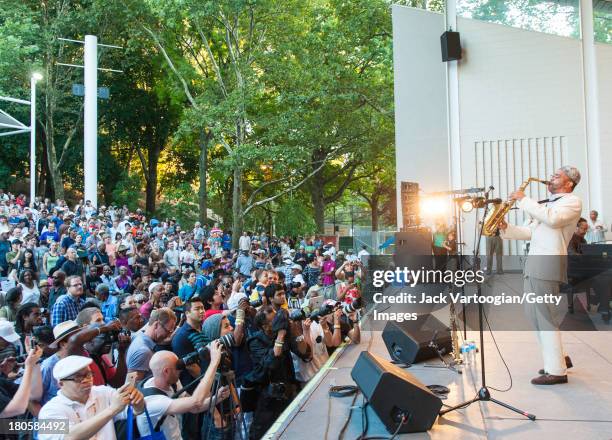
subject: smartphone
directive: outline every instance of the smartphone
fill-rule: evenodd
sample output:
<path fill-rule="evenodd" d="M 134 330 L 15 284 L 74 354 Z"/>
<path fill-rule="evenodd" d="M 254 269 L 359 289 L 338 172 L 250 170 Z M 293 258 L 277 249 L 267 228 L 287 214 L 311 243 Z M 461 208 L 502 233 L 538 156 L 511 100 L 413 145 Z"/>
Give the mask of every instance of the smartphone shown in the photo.
<path fill-rule="evenodd" d="M 136 372 L 131 372 L 126 374 L 126 384 L 129 384 L 135 387 L 136 385 L 137 377 L 138 373 Z"/>

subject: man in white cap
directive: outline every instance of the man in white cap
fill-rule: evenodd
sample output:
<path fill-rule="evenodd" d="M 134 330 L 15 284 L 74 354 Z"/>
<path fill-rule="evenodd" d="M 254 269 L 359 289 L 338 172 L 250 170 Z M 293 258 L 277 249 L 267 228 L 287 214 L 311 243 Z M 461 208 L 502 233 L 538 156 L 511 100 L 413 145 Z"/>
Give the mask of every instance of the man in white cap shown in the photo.
<path fill-rule="evenodd" d="M 149 415 L 154 429 L 158 424 L 160 429 L 168 440 L 186 438 L 181 436 L 181 419 L 175 416 L 201 413 L 209 408 L 211 388 L 221 359 L 221 349 L 219 341 L 213 341 L 210 346 L 210 363 L 203 378 L 199 382 L 191 395 L 184 393 L 182 397 L 172 398 L 173 394 L 184 385 L 179 381 L 179 363 L 181 362 L 176 354 L 170 351 L 159 351 L 154 354 L 150 362 L 153 377 L 144 382 L 142 387 Z M 137 419 L 138 428 L 141 435 L 145 436 L 151 434 L 146 415 L 139 415 Z M 229 387 L 221 387 L 217 392 L 216 400 L 218 404 L 229 396 Z"/>
<path fill-rule="evenodd" d="M 60 388 L 57 395 L 43 406 L 39 414 L 39 419 L 53 419 L 68 420 L 70 438 L 80 439 L 115 440 L 116 434 L 113 421 L 127 418 L 126 405 L 131 404 L 136 415 L 144 412 L 144 399 L 142 393 L 131 384 L 127 383 L 118 389 L 107 386 L 93 386 L 93 375 L 90 369 L 92 359 L 81 356 L 68 356 L 57 363 L 53 370 L 53 376 L 58 381 Z M 39 440 L 64 439 L 67 434 L 39 434 Z"/>

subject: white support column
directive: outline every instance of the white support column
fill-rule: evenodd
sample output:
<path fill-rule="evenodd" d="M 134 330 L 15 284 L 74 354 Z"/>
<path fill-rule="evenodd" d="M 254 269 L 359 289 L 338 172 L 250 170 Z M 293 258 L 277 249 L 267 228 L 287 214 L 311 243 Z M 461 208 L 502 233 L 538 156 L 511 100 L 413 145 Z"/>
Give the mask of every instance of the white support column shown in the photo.
<path fill-rule="evenodd" d="M 582 35 L 582 54 L 584 86 L 584 108 L 585 112 L 587 166 L 588 186 L 587 190 L 588 202 L 585 211 L 594 209 L 599 211 L 601 216 L 603 216 L 602 182 L 600 132 L 597 66 L 596 52 L 594 41 L 593 7 L 592 0 L 580 0 L 580 11 Z"/>
<path fill-rule="evenodd" d="M 30 107 L 31 111 L 30 130 L 30 192 L 29 203 L 32 204 L 35 198 L 36 180 L 36 146 L 35 142 L 36 138 L 36 88 L 37 77 L 32 74 L 31 81 L 31 94 Z"/>
<path fill-rule="evenodd" d="M 85 90 L 84 105 L 84 200 L 91 200 L 93 206 L 97 207 L 97 116 L 97 70 L 98 66 L 97 57 L 97 36 L 86 35 L 84 49 L 84 86 Z"/>
<path fill-rule="evenodd" d="M 462 188 L 461 167 L 461 158 L 459 110 L 459 102 L 458 63 L 461 61 L 450 61 L 446 62 L 447 70 L 447 98 L 448 120 L 449 171 L 449 181 L 452 189 L 458 189 Z M 446 0 L 446 31 L 450 27 L 453 31 L 457 31 L 456 0 Z"/>

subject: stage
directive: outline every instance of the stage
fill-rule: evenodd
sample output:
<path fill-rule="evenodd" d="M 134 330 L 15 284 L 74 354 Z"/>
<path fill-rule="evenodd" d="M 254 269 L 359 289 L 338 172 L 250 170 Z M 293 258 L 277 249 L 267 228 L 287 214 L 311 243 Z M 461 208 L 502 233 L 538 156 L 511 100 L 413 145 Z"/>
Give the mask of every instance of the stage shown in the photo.
<path fill-rule="evenodd" d="M 476 403 L 438 418 L 432 429 L 425 433 L 399 435 L 398 438 L 463 439 L 567 439 L 612 439 L 612 349 L 610 328 L 598 320 L 597 314 L 591 312 L 590 317 L 596 328 L 605 328 L 609 331 L 563 331 L 563 340 L 566 351 L 571 356 L 574 367 L 568 371 L 569 383 L 555 386 L 533 386 L 530 382 L 542 365 L 535 334 L 528 331 L 497 331 L 494 335 L 512 375 L 513 385 L 509 392 L 497 392 L 490 387 L 505 389 L 510 385 L 509 377 L 489 333 L 485 331 L 485 350 L 487 382 L 493 397 L 537 416 L 537 421 L 531 421 L 492 403 Z M 328 387 L 335 385 L 354 385 L 350 373 L 361 351 L 367 350 L 388 360 L 389 356 L 382 340 L 380 331 L 363 331 L 361 344 L 346 346 L 334 356 L 328 367 L 319 373 L 270 430 L 265 438 L 298 439 L 338 439 L 339 434 L 348 417 L 353 397 L 328 397 Z M 480 361 L 474 366 L 467 367 L 462 376 L 445 369 L 425 367 L 422 363 L 406 369 L 426 385 L 436 384 L 448 386 L 451 392 L 443 403 L 452 406 L 474 397 L 480 387 Z M 361 407 L 364 398 L 359 394 L 343 439 L 353 440 L 362 433 Z M 390 436 L 376 415 L 368 406 L 369 423 L 368 436 Z M 520 279 L 519 273 L 500 276 L 500 281 L 515 285 Z M 586 318 L 586 312 L 578 306 L 576 313 L 577 319 Z M 468 332 L 468 339 L 478 340 L 478 332 Z M 433 360 L 428 363 L 440 363 Z"/>

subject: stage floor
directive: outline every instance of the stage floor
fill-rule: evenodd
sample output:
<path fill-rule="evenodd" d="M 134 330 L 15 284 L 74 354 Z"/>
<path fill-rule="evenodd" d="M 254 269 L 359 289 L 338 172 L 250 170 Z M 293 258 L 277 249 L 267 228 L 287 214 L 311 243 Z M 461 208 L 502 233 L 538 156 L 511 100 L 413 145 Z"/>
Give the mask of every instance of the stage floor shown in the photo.
<path fill-rule="evenodd" d="M 574 367 L 568 371 L 569 383 L 547 387 L 530 385 L 530 380 L 543 365 L 535 334 L 528 331 L 498 331 L 494 335 L 512 375 L 513 385 L 509 392 L 490 391 L 493 397 L 537 416 L 537 421 L 531 421 L 490 402 L 474 404 L 440 417 L 428 433 L 404 434 L 397 438 L 466 439 L 612 439 L 612 333 L 608 331 L 563 331 L 563 340 L 566 351 L 571 356 Z M 337 439 L 350 411 L 352 397 L 340 398 L 328 398 L 328 388 L 334 385 L 354 384 L 349 374 L 361 351 L 367 350 L 386 359 L 390 359 L 379 332 L 365 331 L 360 344 L 347 346 L 320 378 L 300 395 L 300 399 L 278 421 L 265 438 L 298 439 Z M 444 404 L 453 405 L 474 397 L 480 387 L 479 361 L 476 366 L 467 367 L 462 376 L 446 369 L 430 368 L 418 364 L 406 369 L 426 385 L 437 384 L 448 386 L 451 391 Z M 490 334 L 485 332 L 485 350 L 487 386 L 505 390 L 510 383 L 508 374 L 495 348 Z M 360 435 L 362 430 L 361 409 L 355 408 L 343 438 L 352 440 Z M 369 407 L 369 425 L 368 436 L 390 436 L 376 415 Z M 518 275 L 504 275 L 506 282 L 513 284 Z M 468 339 L 478 340 L 478 333 L 468 331 Z M 361 393 L 354 404 L 361 406 L 363 401 Z"/>

